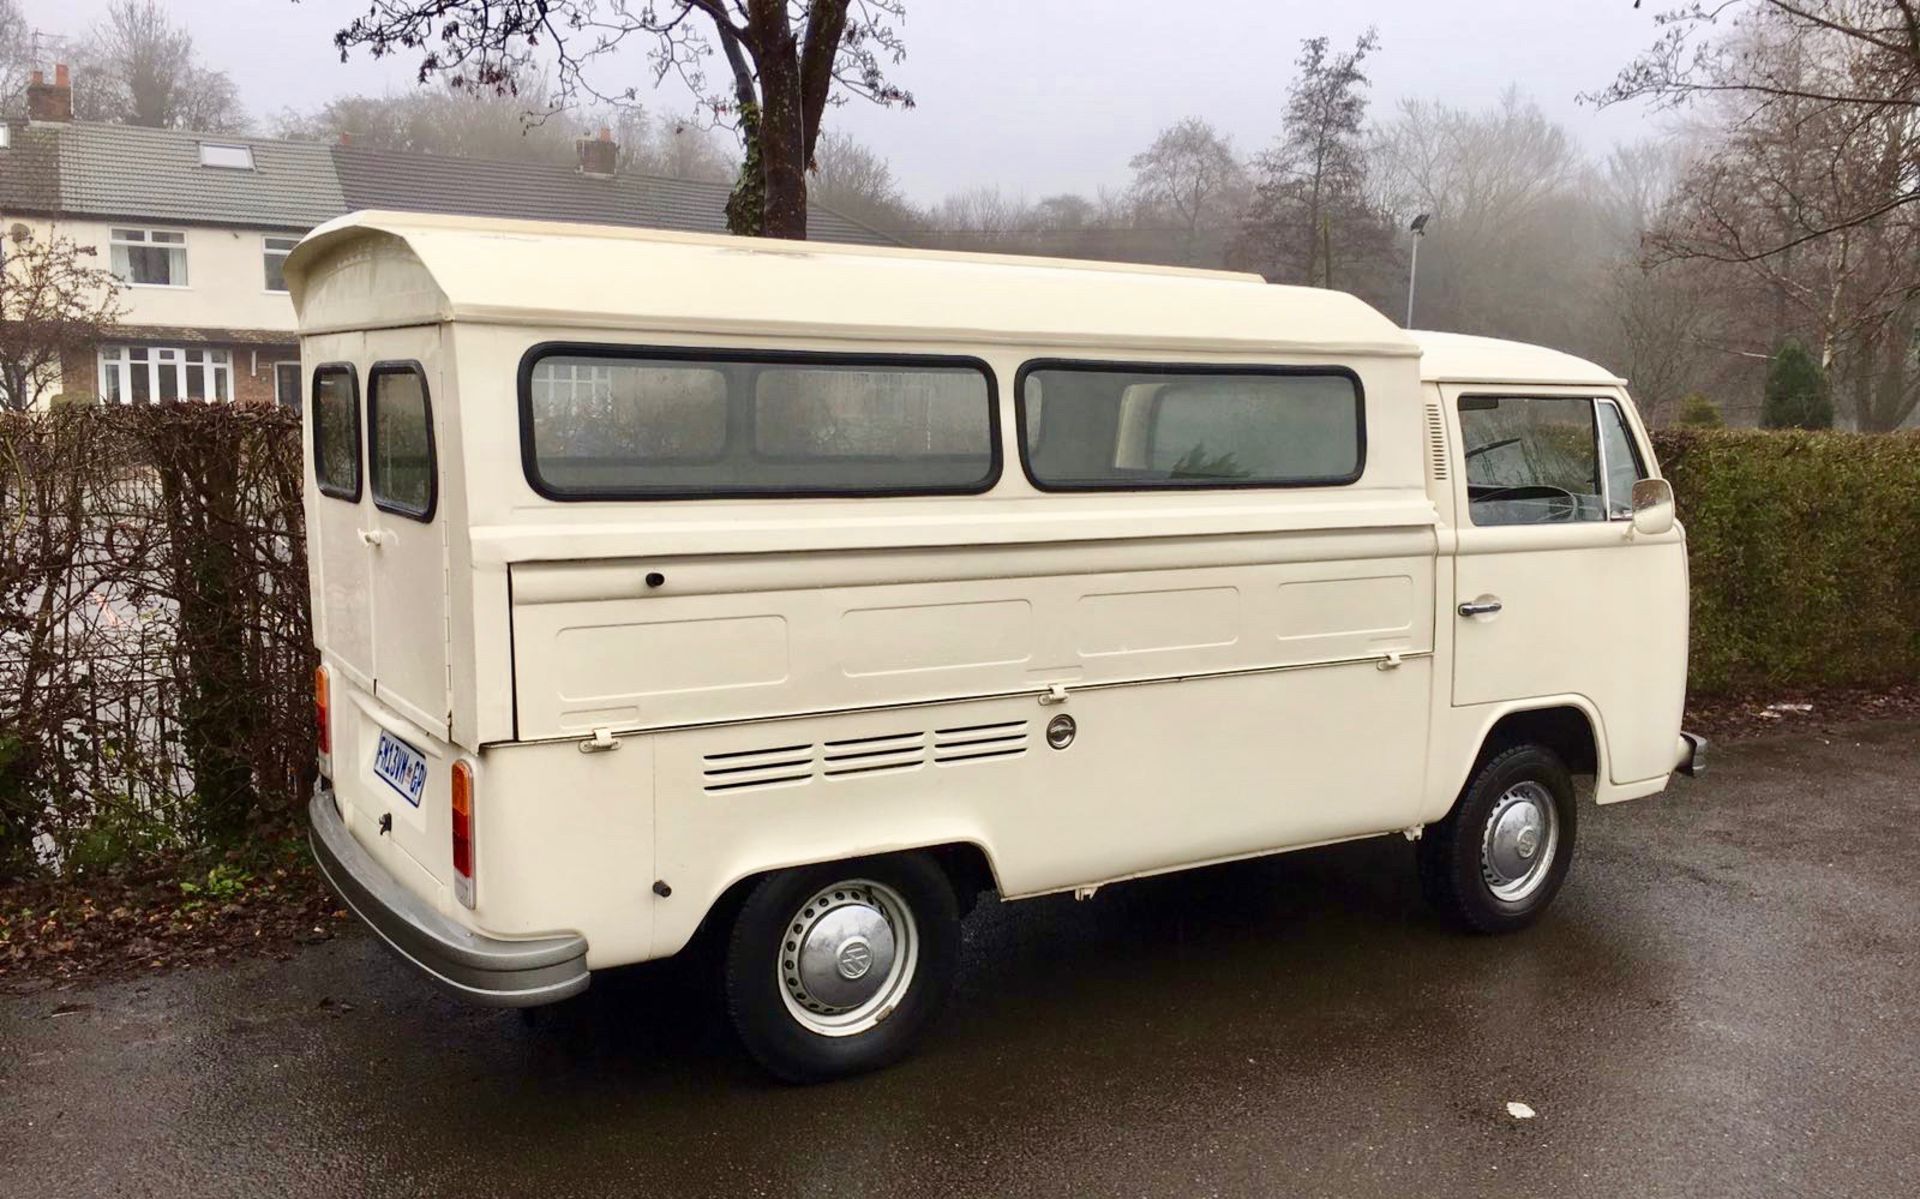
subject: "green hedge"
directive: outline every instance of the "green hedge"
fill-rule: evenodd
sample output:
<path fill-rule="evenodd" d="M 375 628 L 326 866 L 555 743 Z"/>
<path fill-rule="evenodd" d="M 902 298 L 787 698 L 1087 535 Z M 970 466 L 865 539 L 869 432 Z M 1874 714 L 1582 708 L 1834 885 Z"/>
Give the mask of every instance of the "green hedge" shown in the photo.
<path fill-rule="evenodd" d="M 1920 679 L 1920 435 L 1676 428 L 1658 431 L 1653 438 L 1663 473 L 1672 481 L 1690 546 L 1692 606 L 1690 691 L 1697 695 L 1780 687 L 1910 682 Z"/>

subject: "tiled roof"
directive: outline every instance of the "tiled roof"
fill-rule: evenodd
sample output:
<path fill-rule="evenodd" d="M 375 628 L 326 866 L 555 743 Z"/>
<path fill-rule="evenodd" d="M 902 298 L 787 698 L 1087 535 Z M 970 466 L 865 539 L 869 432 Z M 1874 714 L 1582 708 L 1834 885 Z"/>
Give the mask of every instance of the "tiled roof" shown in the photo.
<path fill-rule="evenodd" d="M 589 176 L 571 167 L 409 154 L 348 145 L 331 149 L 349 210 L 382 209 L 645 227 L 691 232 L 726 233 L 727 184 L 622 172 L 613 176 Z M 820 206 L 809 206 L 809 234 L 812 239 L 857 244 L 893 245 L 897 241 Z"/>
<path fill-rule="evenodd" d="M 46 212 L 58 207 L 59 178 L 57 138 L 52 127 L 9 121 L 8 147 L 0 150 L 0 212 Z"/>
<path fill-rule="evenodd" d="M 59 128 L 61 210 L 66 213 L 306 230 L 347 210 L 325 145 L 100 124 L 76 123 Z M 250 171 L 201 166 L 201 142 L 251 146 L 255 168 Z"/>
<path fill-rule="evenodd" d="M 355 209 L 386 209 L 633 226 L 724 234 L 728 185 L 629 173 L 608 177 L 586 175 L 571 167 L 408 154 L 366 148 L 89 123 L 13 123 L 8 149 L 0 149 L 0 211 L 165 221 L 302 231 Z M 810 236 L 819 240 L 888 246 L 896 240 L 819 206 L 810 206 Z M 201 166 L 201 142 L 250 146 L 255 166 L 251 171 Z"/>

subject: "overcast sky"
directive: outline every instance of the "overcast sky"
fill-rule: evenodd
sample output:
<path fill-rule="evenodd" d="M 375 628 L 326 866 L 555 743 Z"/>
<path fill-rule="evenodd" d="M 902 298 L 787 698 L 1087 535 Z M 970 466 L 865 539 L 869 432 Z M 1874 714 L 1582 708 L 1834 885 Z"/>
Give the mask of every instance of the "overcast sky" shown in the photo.
<path fill-rule="evenodd" d="M 1596 112 L 1575 102 L 1576 93 L 1598 88 L 1655 36 L 1651 13 L 1627 0 L 1309 0 L 908 0 L 907 59 L 892 76 L 917 97 L 914 110 L 878 110 L 857 100 L 829 114 L 829 122 L 885 154 L 911 198 L 924 203 L 961 188 L 990 183 L 1028 197 L 1125 185 L 1128 158 L 1149 143 L 1158 129 L 1188 114 L 1209 118 L 1249 157 L 1274 137 L 1300 39 L 1323 33 L 1345 44 L 1371 23 L 1383 43 L 1370 65 L 1376 116 L 1404 97 L 1431 97 L 1466 106 L 1488 105 L 1515 83 L 1596 153 L 1647 132 L 1648 115 L 1636 108 Z M 361 0 L 166 0 L 173 15 L 192 29 L 205 61 L 231 74 L 260 125 L 284 107 L 311 108 L 340 92 L 397 90 L 413 86 L 412 59 L 338 61 L 330 34 L 366 6 Z M 23 0 L 28 20 L 47 33 L 78 35 L 105 11 L 109 0 Z M 691 106 L 684 91 L 665 87 L 650 106 L 657 112 L 685 113 Z M 633 55 L 632 76 L 645 80 L 645 62 Z"/>

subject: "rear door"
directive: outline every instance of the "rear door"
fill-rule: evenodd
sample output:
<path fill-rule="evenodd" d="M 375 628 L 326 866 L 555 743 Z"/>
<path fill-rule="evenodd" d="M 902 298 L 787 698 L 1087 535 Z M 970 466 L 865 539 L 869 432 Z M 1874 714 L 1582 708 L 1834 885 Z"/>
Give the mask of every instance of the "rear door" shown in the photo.
<path fill-rule="evenodd" d="M 370 693 L 374 685 L 374 615 L 368 541 L 370 506 L 367 499 L 360 372 L 351 360 L 327 359 L 317 365 L 310 380 L 308 421 L 318 494 L 313 515 L 309 549 L 316 562 L 316 633 L 342 680 Z"/>
<path fill-rule="evenodd" d="M 433 381 L 438 378 L 438 329 L 419 328 L 384 331 L 370 337 L 367 394 L 369 569 L 374 613 L 373 640 L 377 700 L 440 739 L 450 733 L 447 660 L 446 521 L 441 510 Z"/>

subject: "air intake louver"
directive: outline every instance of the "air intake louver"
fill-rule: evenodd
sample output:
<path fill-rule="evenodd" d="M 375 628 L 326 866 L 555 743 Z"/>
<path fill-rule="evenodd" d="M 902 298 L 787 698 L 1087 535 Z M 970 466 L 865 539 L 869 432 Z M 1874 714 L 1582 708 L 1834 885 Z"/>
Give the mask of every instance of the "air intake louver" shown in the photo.
<path fill-rule="evenodd" d="M 809 780 L 812 774 L 814 746 L 803 744 L 711 754 L 704 758 L 705 791 L 719 792 Z"/>
<path fill-rule="evenodd" d="M 1431 402 L 1426 405 L 1426 424 L 1431 476 L 1434 480 L 1446 480 L 1450 474 L 1444 418 L 1439 404 Z"/>
<path fill-rule="evenodd" d="M 943 766 L 1019 756 L 1027 751 L 1029 720 L 1016 720 L 951 727 L 928 732 L 920 730 L 829 741 L 820 745 L 800 744 L 712 753 L 703 758 L 704 791 L 718 793 L 810 782 L 817 776 L 832 779 L 911 771 L 933 762 Z"/>
<path fill-rule="evenodd" d="M 934 758 L 937 763 L 948 763 L 988 758 L 1016 756 L 1026 751 L 1028 720 L 1008 721 L 935 730 L 934 736 Z"/>
<path fill-rule="evenodd" d="M 916 768 L 924 763 L 926 737 L 923 731 L 826 742 L 823 772 L 828 778 Z"/>

